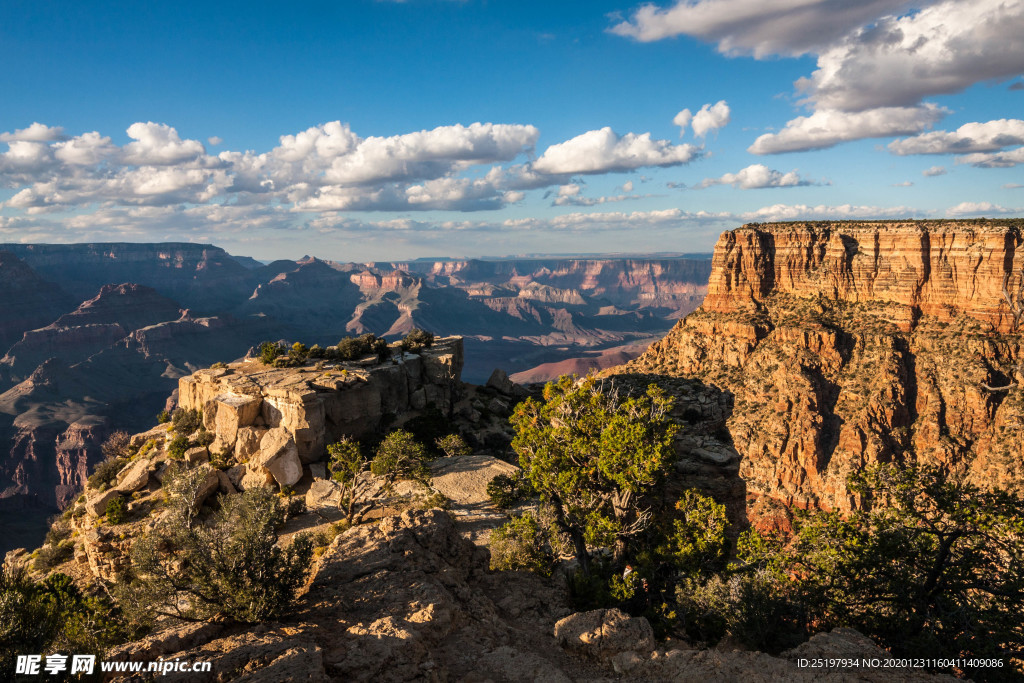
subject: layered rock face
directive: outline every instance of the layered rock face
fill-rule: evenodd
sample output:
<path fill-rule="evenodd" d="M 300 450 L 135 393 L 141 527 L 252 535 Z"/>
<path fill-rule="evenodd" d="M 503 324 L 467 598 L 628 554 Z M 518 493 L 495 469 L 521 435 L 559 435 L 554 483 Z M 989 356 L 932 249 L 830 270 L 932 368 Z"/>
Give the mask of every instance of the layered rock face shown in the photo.
<path fill-rule="evenodd" d="M 224 310 L 247 297 L 259 280 L 253 271 L 218 246 L 184 243 L 137 244 L 133 243 L 92 243 L 88 244 L 2 244 L 0 248 L 16 255 L 43 277 L 57 284 L 81 301 L 91 296 L 104 285 L 111 283 L 132 282 L 152 287 L 190 308 L 206 311 Z"/>
<path fill-rule="evenodd" d="M 922 221 L 752 225 L 724 233 L 717 244 L 705 304 L 623 370 L 695 378 L 722 388 L 734 397 L 733 411 L 727 422 L 754 518 L 768 516 L 775 501 L 789 507 L 851 509 L 860 503 L 846 488 L 847 475 L 873 463 L 892 461 L 939 465 L 954 476 L 982 485 L 1020 489 L 1024 483 L 1024 395 L 1019 388 L 991 391 L 1018 379 L 1014 368 L 1022 359 L 1022 340 L 1002 291 L 1017 292 L 1024 274 L 1024 243 L 1019 222 L 979 221 Z"/>
<path fill-rule="evenodd" d="M 125 338 L 130 331 L 177 319 L 182 315 L 177 303 L 160 295 L 151 288 L 128 283 L 104 286 L 96 296 L 80 304 L 75 310 L 63 315 L 47 326 L 25 332 L 20 341 L 10 347 L 0 362 L 12 380 L 19 381 L 31 374 L 34 369 L 49 358 L 60 358 L 69 364 L 81 361 Z"/>
<path fill-rule="evenodd" d="M 572 303 L 583 303 L 585 299 L 603 299 L 616 306 L 677 310 L 681 316 L 691 311 L 699 304 L 704 294 L 709 268 L 707 260 L 698 256 L 691 258 L 605 259 L 513 259 L 496 261 L 456 260 L 434 262 L 424 261 L 390 264 L 395 268 L 425 274 L 431 282 L 476 288 L 475 294 L 484 294 L 486 285 L 497 286 L 526 299 Z"/>
<path fill-rule="evenodd" d="M 270 459 L 292 461 L 285 451 L 294 448 L 296 460 L 306 464 L 323 459 L 326 445 L 345 435 L 358 437 L 379 430 L 385 420 L 393 422 L 403 414 L 432 407 L 448 415 L 458 398 L 463 357 L 461 337 L 437 339 L 433 346 L 418 355 L 409 355 L 395 363 L 387 362 L 362 368 L 270 368 L 257 361 L 232 365 L 226 368 L 201 370 L 179 381 L 179 405 L 183 408 L 203 411 L 206 428 L 214 433 L 217 440 L 211 446 L 211 450 L 232 452 L 243 463 L 258 452 Z"/>
<path fill-rule="evenodd" d="M 3 304 L 0 314 L 0 349 L 4 349 L 21 338 L 23 331 L 45 325 L 74 306 L 74 300 L 58 286 L 45 280 L 22 260 L 8 251 L 0 250 L 0 300 Z"/>

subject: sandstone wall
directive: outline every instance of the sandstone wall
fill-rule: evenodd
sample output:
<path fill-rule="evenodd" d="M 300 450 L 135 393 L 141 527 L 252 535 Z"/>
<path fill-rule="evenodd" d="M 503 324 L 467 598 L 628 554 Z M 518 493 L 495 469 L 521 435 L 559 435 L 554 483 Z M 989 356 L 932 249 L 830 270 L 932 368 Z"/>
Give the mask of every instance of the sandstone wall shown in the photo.
<path fill-rule="evenodd" d="M 1024 258 L 1020 229 L 996 221 L 982 222 L 803 223 L 747 226 L 723 233 L 715 248 L 707 294 L 702 309 L 708 312 L 726 313 L 755 308 L 771 295 L 786 294 L 804 298 L 819 297 L 838 301 L 888 303 L 908 307 L 906 317 L 911 320 L 924 313 L 947 321 L 962 313 L 993 325 L 1000 332 L 1009 331 L 1010 316 L 1001 294 L 1004 274 L 1011 273 L 1010 287 L 1019 286 Z"/>
<path fill-rule="evenodd" d="M 1018 286 L 1024 269 L 1024 240 L 1017 222 L 901 222 L 751 225 L 722 234 L 716 247 L 708 295 L 703 306 L 623 370 L 695 378 L 723 389 L 734 397 L 734 408 L 727 424 L 747 488 L 749 512 L 754 519 L 767 506 L 851 509 L 861 502 L 846 490 L 847 475 L 872 463 L 894 461 L 934 464 L 974 483 L 1021 489 L 1024 484 L 1024 390 L 988 391 L 1020 379 L 1015 368 L 1022 358 L 1022 335 L 1015 331 L 1001 288 L 1008 272 L 1010 291 Z"/>
<path fill-rule="evenodd" d="M 210 450 L 233 452 L 238 459 L 245 462 L 269 429 L 283 428 L 293 440 L 302 463 L 316 462 L 324 457 L 326 445 L 345 435 L 357 437 L 380 429 L 385 421 L 392 421 L 407 413 L 433 407 L 448 415 L 458 397 L 463 359 L 462 339 L 458 337 L 441 338 L 420 354 L 408 354 L 402 359 L 364 366 L 324 364 L 322 368 L 269 368 L 255 361 L 222 368 L 201 370 L 179 380 L 179 406 L 203 411 L 206 428 L 215 433 L 217 439 Z"/>

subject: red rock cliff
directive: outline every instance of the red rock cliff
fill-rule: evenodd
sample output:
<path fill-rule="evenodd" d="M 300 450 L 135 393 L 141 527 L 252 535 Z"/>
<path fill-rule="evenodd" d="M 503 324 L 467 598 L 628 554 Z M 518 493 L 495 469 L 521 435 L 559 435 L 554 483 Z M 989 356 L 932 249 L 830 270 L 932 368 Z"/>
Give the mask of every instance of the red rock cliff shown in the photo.
<path fill-rule="evenodd" d="M 1022 334 L 1016 329 L 1002 289 L 1017 290 L 1024 275 L 1024 221 L 952 221 L 753 224 L 722 234 L 716 246 L 707 296 L 702 307 L 624 369 L 673 376 L 695 377 L 733 393 L 734 407 L 728 425 L 755 518 L 773 500 L 788 506 L 850 509 L 860 502 L 845 489 L 847 474 L 872 463 L 892 460 L 938 464 L 954 475 L 982 484 L 1021 489 L 1024 482 L 1024 389 L 988 390 L 1019 380 L 1015 368 L 1022 358 Z"/>

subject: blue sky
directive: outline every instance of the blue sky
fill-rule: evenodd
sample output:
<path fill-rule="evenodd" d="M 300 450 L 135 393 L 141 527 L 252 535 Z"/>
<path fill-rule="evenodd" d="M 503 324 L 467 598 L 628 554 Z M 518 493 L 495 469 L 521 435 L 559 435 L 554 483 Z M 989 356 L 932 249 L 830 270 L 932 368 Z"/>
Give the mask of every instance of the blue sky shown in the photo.
<path fill-rule="evenodd" d="M 261 258 L 314 255 L 341 260 L 579 252 L 709 251 L 721 229 L 763 220 L 1023 215 L 1024 202 L 1024 0 L 947 0 L 938 2 L 809 0 L 692 0 L 651 5 L 608 1 L 547 3 L 464 0 L 202 3 L 47 2 L 8 0 L 0 6 L 0 223 L 0 241 L 202 241 Z"/>

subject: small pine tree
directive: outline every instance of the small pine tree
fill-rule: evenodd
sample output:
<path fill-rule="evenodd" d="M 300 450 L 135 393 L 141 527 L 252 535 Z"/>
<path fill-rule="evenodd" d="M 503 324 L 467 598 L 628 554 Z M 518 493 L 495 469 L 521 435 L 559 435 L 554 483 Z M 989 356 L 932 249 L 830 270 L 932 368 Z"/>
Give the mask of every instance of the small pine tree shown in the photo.
<path fill-rule="evenodd" d="M 350 525 L 356 522 L 357 516 L 356 507 L 364 502 L 373 482 L 367 475 L 369 463 L 363 454 L 358 443 L 345 437 L 339 442 L 326 446 L 330 456 L 328 467 L 333 480 L 339 482 L 342 487 L 341 505 L 346 514 L 346 521 Z M 365 506 L 358 514 L 359 519 L 372 507 L 372 503 Z"/>
<path fill-rule="evenodd" d="M 418 442 L 410 432 L 403 430 L 397 430 L 387 435 L 378 447 L 377 453 L 371 464 L 371 470 L 375 475 L 386 478 L 388 488 L 395 480 L 406 479 L 425 480 L 429 475 L 427 464 L 429 457 L 423 445 Z"/>
<path fill-rule="evenodd" d="M 440 438 L 435 441 L 436 446 L 448 457 L 467 456 L 471 454 L 472 450 L 461 436 L 457 434 L 449 434 Z"/>

